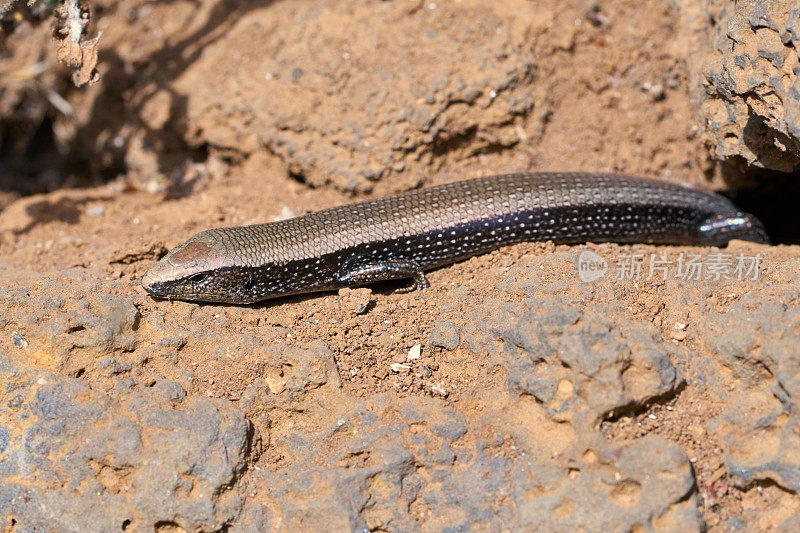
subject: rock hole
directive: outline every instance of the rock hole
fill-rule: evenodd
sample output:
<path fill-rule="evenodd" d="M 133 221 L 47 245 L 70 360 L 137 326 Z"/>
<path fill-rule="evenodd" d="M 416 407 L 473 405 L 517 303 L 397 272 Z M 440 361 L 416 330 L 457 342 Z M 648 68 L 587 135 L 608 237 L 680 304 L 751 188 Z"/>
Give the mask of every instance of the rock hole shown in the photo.
<path fill-rule="evenodd" d="M 158 533 L 176 533 L 186 531 L 179 526 L 176 522 L 172 521 L 159 521 L 154 524 L 154 530 Z"/>

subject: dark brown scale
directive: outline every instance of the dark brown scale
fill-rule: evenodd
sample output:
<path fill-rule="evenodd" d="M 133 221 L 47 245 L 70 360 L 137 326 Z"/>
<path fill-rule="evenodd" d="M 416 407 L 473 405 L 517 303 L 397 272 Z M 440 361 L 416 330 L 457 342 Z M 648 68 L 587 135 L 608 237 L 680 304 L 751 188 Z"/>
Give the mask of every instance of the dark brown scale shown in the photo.
<path fill-rule="evenodd" d="M 540 173 L 503 175 L 456 182 L 379 199 L 337 207 L 280 222 L 241 227 L 214 229 L 201 232 L 171 251 L 143 277 L 143 286 L 152 294 L 159 297 L 232 303 L 249 303 L 276 296 L 333 289 L 391 279 L 413 278 L 416 289 L 428 286 L 423 271 L 518 242 L 550 240 L 559 243 L 602 242 L 676 244 L 711 246 L 722 245 L 733 239 L 768 242 L 761 223 L 751 215 L 739 211 L 729 200 L 718 195 L 672 184 L 617 175 L 582 173 Z"/>

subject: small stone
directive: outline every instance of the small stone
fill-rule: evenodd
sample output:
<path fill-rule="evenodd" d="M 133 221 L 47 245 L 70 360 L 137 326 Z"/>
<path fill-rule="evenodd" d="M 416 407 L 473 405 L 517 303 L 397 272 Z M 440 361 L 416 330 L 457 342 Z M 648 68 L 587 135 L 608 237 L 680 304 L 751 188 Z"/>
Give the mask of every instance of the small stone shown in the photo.
<path fill-rule="evenodd" d="M 186 392 L 180 384 L 170 380 L 160 379 L 153 385 L 153 389 L 159 393 L 168 401 L 176 402 L 181 400 L 186 396 Z"/>
<path fill-rule="evenodd" d="M 14 331 L 12 334 L 12 340 L 14 345 L 19 348 L 27 349 L 29 345 L 27 340 L 18 332 Z"/>
<path fill-rule="evenodd" d="M 656 101 L 661 100 L 665 98 L 665 92 L 662 84 L 653 84 L 647 81 L 642 85 L 642 90 L 647 93 Z"/>
<path fill-rule="evenodd" d="M 411 367 L 407 365 L 400 363 L 393 363 L 389 366 L 393 371 L 398 373 L 407 372 L 411 369 Z"/>
<path fill-rule="evenodd" d="M 286 389 L 286 384 L 283 379 L 271 377 L 266 377 L 265 380 L 269 389 L 272 394 L 280 394 Z"/>
<path fill-rule="evenodd" d="M 340 305 L 344 311 L 351 312 L 356 315 L 364 314 L 369 309 L 372 298 L 372 290 L 369 288 L 359 288 L 355 289 L 343 288 L 338 291 Z"/>
<path fill-rule="evenodd" d="M 288 206 L 284 204 L 281 207 L 280 214 L 276 216 L 273 220 L 276 221 L 280 221 L 290 219 L 296 217 L 295 211 Z"/>
<path fill-rule="evenodd" d="M 681 341 L 685 340 L 687 336 L 687 332 L 685 331 L 674 331 L 672 332 L 671 333 L 671 338 L 677 341 Z"/>
<path fill-rule="evenodd" d="M 421 355 L 421 346 L 422 345 L 418 344 L 412 347 L 409 351 L 407 356 L 407 360 L 410 361 L 416 360 L 420 359 Z"/>
<path fill-rule="evenodd" d="M 431 392 L 445 398 L 448 396 L 448 392 L 440 385 L 438 384 L 434 384 L 430 386 L 430 392 Z"/>
<path fill-rule="evenodd" d="M 173 348 L 179 350 L 185 346 L 187 342 L 186 338 L 177 334 L 176 336 L 170 336 L 161 338 L 158 342 L 159 346 Z"/>
<path fill-rule="evenodd" d="M 432 346 L 444 348 L 445 349 L 451 351 L 456 349 L 460 343 L 460 333 L 458 328 L 450 321 L 445 321 L 436 325 L 430 336 L 429 342 Z"/>

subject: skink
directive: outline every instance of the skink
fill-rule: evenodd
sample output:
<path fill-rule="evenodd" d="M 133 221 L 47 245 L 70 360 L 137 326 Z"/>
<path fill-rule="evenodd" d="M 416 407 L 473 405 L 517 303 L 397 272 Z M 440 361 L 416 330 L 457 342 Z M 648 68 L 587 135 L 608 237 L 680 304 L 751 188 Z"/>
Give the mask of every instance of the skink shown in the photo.
<path fill-rule="evenodd" d="M 765 243 L 769 241 L 761 223 L 752 215 L 739 211 L 729 200 L 716 194 L 662 182 L 610 174 L 582 173 L 522 173 L 472 179 L 328 209 L 287 220 L 259 225 L 204 230 L 173 249 L 152 267 L 141 280 L 145 289 L 155 297 L 239 304 L 246 304 L 278 296 L 336 289 L 393 279 L 412 278 L 416 290 L 429 286 L 424 271 L 521 241 L 648 243 L 717 246 L 736 239 Z"/>

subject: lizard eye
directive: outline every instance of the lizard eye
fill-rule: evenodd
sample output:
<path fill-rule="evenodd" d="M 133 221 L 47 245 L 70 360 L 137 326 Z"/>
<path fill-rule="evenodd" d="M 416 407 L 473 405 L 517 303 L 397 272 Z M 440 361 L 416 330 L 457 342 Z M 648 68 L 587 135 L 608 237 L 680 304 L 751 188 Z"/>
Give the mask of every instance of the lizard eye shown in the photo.
<path fill-rule="evenodd" d="M 186 280 L 192 283 L 199 283 L 203 281 L 209 277 L 210 273 L 208 272 L 198 272 L 187 277 Z"/>

